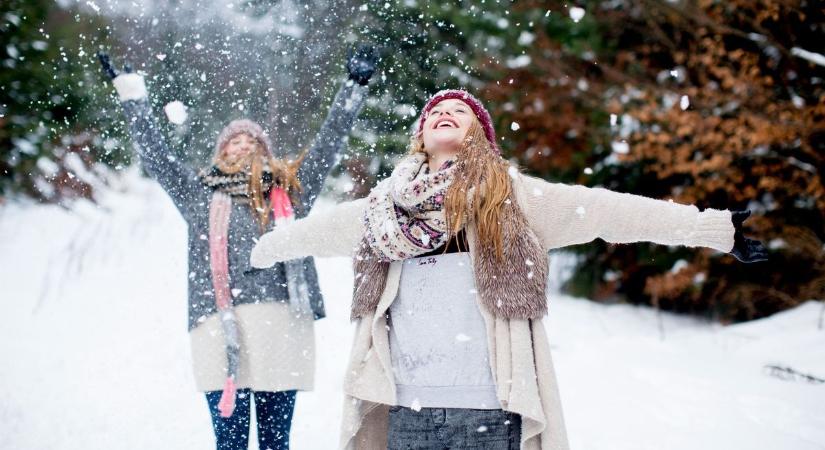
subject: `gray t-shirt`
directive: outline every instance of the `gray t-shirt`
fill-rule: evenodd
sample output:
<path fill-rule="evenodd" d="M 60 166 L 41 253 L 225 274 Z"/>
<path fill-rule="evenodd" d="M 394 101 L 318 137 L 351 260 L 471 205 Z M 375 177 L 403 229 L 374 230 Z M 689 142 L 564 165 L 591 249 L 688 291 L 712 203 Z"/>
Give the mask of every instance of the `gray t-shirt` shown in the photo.
<path fill-rule="evenodd" d="M 500 409 L 490 365 L 485 324 L 477 303 L 474 276 L 468 253 L 463 252 L 413 258 L 404 261 L 398 294 L 390 308 L 390 349 L 399 405 L 409 407 Z"/>

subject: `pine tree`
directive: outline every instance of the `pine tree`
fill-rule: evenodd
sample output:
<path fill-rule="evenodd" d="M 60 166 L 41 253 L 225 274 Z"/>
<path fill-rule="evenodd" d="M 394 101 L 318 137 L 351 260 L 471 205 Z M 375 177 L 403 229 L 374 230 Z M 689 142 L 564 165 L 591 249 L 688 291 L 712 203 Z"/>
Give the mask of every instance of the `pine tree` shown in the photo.
<path fill-rule="evenodd" d="M 95 130 L 105 108 L 107 96 L 101 94 L 95 78 L 89 75 L 88 68 L 95 49 L 93 43 L 104 37 L 105 30 L 97 20 L 73 9 L 63 9 L 48 1 L 21 1 L 13 0 L 0 5 L 0 59 L 3 69 L 0 73 L 0 183 L 0 195 L 26 193 L 43 200 L 58 200 L 65 196 L 92 196 L 91 186 L 81 173 L 99 159 L 115 164 L 123 159 L 116 130 L 107 139 Z"/>

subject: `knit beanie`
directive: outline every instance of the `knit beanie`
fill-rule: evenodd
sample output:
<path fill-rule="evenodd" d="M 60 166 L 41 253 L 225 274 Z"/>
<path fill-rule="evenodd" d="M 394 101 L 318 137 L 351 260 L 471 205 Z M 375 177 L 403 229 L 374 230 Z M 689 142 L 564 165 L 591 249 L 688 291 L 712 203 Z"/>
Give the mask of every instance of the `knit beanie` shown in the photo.
<path fill-rule="evenodd" d="M 430 111 L 439 103 L 444 100 L 451 99 L 457 99 L 462 101 L 468 105 L 473 111 L 478 119 L 487 139 L 491 143 L 495 153 L 500 153 L 490 114 L 480 101 L 470 93 L 462 89 L 449 89 L 440 91 L 433 95 L 427 102 L 423 109 L 418 123 L 417 132 L 421 134 L 425 122 Z"/>
<path fill-rule="evenodd" d="M 266 153 L 271 154 L 271 143 L 269 138 L 260 125 L 248 119 L 234 120 L 224 127 L 218 136 L 216 142 L 216 152 L 219 152 L 224 145 L 235 136 L 240 133 L 246 133 L 258 141 Z"/>

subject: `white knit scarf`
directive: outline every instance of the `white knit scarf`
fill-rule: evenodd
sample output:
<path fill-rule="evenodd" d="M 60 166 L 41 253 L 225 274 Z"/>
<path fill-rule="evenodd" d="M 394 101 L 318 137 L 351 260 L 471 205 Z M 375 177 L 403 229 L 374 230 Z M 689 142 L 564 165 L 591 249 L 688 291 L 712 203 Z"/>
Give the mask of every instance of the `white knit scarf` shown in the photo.
<path fill-rule="evenodd" d="M 442 169 L 432 173 L 426 163 L 426 156 L 422 154 L 414 154 L 407 157 L 398 164 L 390 177 L 378 184 L 372 191 L 368 199 L 369 206 L 364 218 L 367 231 L 367 242 L 374 252 L 384 261 L 404 260 L 425 253 L 441 246 L 446 242 L 449 236 L 443 205 L 445 196 L 455 171 L 455 165 L 449 160 Z"/>

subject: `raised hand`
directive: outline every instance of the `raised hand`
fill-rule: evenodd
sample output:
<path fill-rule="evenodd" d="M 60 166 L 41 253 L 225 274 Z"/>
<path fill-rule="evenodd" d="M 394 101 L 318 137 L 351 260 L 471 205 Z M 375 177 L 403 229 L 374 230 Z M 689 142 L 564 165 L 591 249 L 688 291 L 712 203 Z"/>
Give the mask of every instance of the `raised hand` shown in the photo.
<path fill-rule="evenodd" d="M 355 51 L 351 48 L 348 52 L 348 59 L 346 65 L 347 70 L 349 74 L 349 78 L 361 85 L 366 85 L 375 71 L 377 63 L 379 59 L 379 54 L 372 45 L 362 44 Z"/>
<path fill-rule="evenodd" d="M 97 54 L 98 59 L 103 69 L 106 74 L 110 79 L 114 79 L 118 74 L 118 73 L 111 63 L 109 55 L 105 52 L 99 51 Z"/>
<path fill-rule="evenodd" d="M 133 72 L 131 65 L 125 63 L 122 71 L 119 71 L 114 67 L 108 54 L 102 51 L 98 51 L 97 56 L 102 67 L 107 76 L 111 79 L 121 101 L 134 100 L 140 100 L 148 96 L 143 76 Z"/>
<path fill-rule="evenodd" d="M 760 241 L 752 239 L 746 238 L 742 231 L 742 224 L 751 214 L 750 210 L 732 211 L 732 221 L 735 229 L 734 240 L 734 246 L 730 253 L 740 261 L 746 263 L 758 262 L 767 260 L 767 249 Z"/>
<path fill-rule="evenodd" d="M 98 59 L 104 71 L 109 78 L 112 79 L 116 78 L 121 73 L 112 65 L 110 57 L 107 52 L 99 51 L 98 50 L 97 55 Z M 123 73 L 132 73 L 133 71 L 131 66 L 129 63 L 125 63 L 123 70 Z"/>

